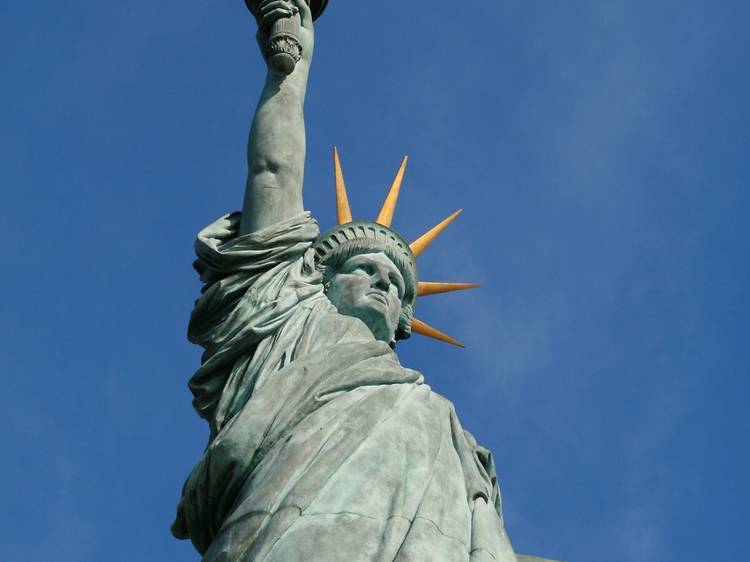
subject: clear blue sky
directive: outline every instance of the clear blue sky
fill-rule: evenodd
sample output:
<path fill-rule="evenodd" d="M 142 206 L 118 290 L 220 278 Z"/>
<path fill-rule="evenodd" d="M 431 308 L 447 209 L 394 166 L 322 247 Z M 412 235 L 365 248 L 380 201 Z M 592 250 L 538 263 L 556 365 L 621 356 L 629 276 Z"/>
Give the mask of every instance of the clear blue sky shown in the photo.
<path fill-rule="evenodd" d="M 750 2 L 608 0 L 373 2 L 333 0 L 317 28 L 317 47 L 308 100 L 307 206 L 326 228 L 333 222 L 331 146 L 341 149 L 355 217 L 373 217 L 403 153 L 411 160 L 394 226 L 412 239 L 458 206 L 465 213 L 420 260 L 424 278 L 481 281 L 482 290 L 422 301 L 418 315 L 468 343 L 465 352 L 416 337 L 399 347 L 403 363 L 423 371 L 429 384 L 455 402 L 463 424 L 496 454 L 510 535 L 517 550 L 577 562 L 681 562 L 747 559 L 748 495 L 750 210 Z M 199 363 L 199 351 L 185 340 L 187 319 L 200 285 L 191 269 L 193 236 L 204 224 L 241 204 L 246 133 L 264 73 L 254 42 L 254 25 L 240 0 L 207 1 L 51 2 L 3 2 L 0 8 L 0 140 L 3 320 L 0 324 L 0 420 L 4 429 L 0 492 L 0 541 L 7 561 L 198 561 L 190 545 L 173 540 L 168 531 L 182 483 L 206 443 L 207 428 L 191 409 L 186 381 Z"/>

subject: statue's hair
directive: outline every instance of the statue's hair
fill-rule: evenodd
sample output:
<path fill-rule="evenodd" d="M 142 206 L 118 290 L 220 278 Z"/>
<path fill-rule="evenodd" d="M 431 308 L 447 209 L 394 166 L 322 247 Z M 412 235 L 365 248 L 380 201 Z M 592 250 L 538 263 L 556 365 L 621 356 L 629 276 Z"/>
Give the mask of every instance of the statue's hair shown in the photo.
<path fill-rule="evenodd" d="M 404 294 L 401 300 L 402 304 L 398 325 L 395 334 L 395 340 L 406 339 L 411 336 L 411 323 L 413 315 L 413 308 L 416 298 L 416 279 L 412 269 L 400 253 L 394 249 L 375 240 L 359 238 L 344 243 L 334 249 L 323 258 L 317 265 L 322 272 L 324 285 L 327 285 L 330 280 L 343 266 L 351 258 L 358 255 L 383 253 L 390 259 L 399 270 L 404 280 Z M 395 346 L 394 340 L 390 346 Z"/>

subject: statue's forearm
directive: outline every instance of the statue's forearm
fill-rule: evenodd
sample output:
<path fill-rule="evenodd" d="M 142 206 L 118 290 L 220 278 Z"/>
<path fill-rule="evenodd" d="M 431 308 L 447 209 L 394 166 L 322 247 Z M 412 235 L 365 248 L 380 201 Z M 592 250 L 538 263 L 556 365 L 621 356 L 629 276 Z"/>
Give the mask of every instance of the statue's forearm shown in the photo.
<path fill-rule="evenodd" d="M 310 62 L 301 59 L 291 76 L 283 77 L 269 70 L 267 78 L 251 127 L 248 143 L 248 174 L 240 230 L 241 234 L 249 233 L 300 214 L 303 210 L 302 191 L 305 155 L 305 132 L 303 108 Z"/>

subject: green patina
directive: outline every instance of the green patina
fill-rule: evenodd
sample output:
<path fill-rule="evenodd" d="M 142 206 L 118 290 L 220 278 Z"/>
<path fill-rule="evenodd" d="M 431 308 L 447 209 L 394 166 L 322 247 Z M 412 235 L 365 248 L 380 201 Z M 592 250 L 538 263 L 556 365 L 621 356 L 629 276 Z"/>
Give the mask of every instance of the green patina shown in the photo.
<path fill-rule="evenodd" d="M 501 500 L 492 455 L 462 428 L 451 402 L 430 390 L 420 373 L 402 366 L 394 350 L 395 339 L 407 337 L 415 297 L 416 267 L 412 253 L 397 234 L 392 241 L 363 236 L 356 247 L 339 240 L 324 246 L 333 234 L 321 237 L 317 224 L 304 210 L 302 195 L 305 142 L 303 107 L 313 49 L 313 15 L 304 0 L 253 1 L 263 54 L 268 31 L 280 17 L 295 19 L 301 52 L 294 66 L 281 72 L 271 64 L 255 115 L 248 142 L 248 176 L 243 211 L 220 218 L 198 235 L 196 267 L 204 286 L 191 317 L 188 339 L 205 348 L 201 365 L 189 382 L 197 412 L 210 423 L 210 439 L 206 450 L 187 479 L 172 530 L 176 537 L 192 540 L 205 562 L 299 561 L 354 562 L 361 561 L 518 562 L 503 525 Z"/>

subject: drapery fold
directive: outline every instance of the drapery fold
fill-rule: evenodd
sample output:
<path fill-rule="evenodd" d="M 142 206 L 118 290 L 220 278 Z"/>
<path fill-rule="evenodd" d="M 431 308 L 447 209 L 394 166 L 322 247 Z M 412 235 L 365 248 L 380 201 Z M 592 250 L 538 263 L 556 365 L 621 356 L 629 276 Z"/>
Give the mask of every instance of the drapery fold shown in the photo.
<path fill-rule="evenodd" d="M 431 391 L 419 372 L 403 367 L 391 347 L 375 339 L 360 319 L 340 315 L 325 297 L 311 247 L 318 234 L 317 225 L 307 213 L 249 235 L 237 236 L 238 214 L 224 216 L 198 234 L 196 268 L 205 286 L 190 319 L 189 338 L 205 348 L 201 366 L 189 381 L 197 411 L 210 422 L 211 442 L 185 483 L 172 533 L 192 540 L 206 562 L 415 561 L 457 562 L 516 561 L 500 517 L 501 503 L 492 456 L 462 429 L 451 402 Z"/>

